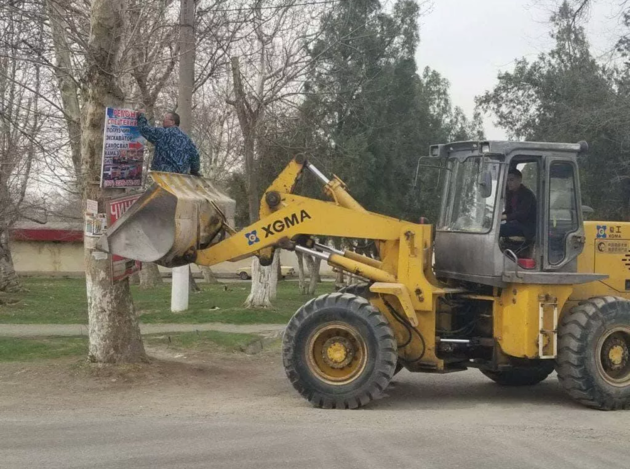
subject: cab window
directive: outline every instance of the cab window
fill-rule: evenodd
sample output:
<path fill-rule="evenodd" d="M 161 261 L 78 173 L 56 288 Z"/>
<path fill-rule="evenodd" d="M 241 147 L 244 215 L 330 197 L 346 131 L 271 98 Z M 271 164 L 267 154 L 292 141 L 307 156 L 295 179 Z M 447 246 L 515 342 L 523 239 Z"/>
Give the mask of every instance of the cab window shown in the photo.
<path fill-rule="evenodd" d="M 566 258 L 566 240 L 568 235 L 579 229 L 578 206 L 576 196 L 575 170 L 573 164 L 569 162 L 555 162 L 550 166 L 549 189 L 548 226 L 549 230 L 548 255 L 549 264 L 559 264 Z"/>

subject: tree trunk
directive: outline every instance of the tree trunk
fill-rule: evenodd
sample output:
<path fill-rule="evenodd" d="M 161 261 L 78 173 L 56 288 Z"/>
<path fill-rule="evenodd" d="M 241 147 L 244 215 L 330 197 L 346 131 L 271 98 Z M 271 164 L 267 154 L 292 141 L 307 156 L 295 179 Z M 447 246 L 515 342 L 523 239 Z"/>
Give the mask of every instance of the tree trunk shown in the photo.
<path fill-rule="evenodd" d="M 298 265 L 298 281 L 299 289 L 301 294 L 307 294 L 308 288 L 306 282 L 306 277 L 304 269 L 304 256 L 301 252 L 296 252 L 297 259 Z"/>
<path fill-rule="evenodd" d="M 263 108 L 258 103 L 254 106 L 258 110 L 254 111 L 252 105 L 247 102 L 247 94 L 243 85 L 238 56 L 231 58 L 231 67 L 234 89 L 234 100 L 228 102 L 234 105 L 243 137 L 243 152 L 245 160 L 246 185 L 250 223 L 256 222 L 259 217 L 258 182 L 258 173 L 255 166 L 255 157 L 258 125 L 263 115 Z M 261 267 L 257 259 L 253 262 L 251 291 L 246 302 L 247 307 L 259 307 L 266 308 L 271 306 L 270 300 L 274 298 L 278 277 L 275 263 L 280 261 L 275 255 L 273 265 L 268 267 Z M 259 79 L 258 96 L 262 96 L 260 84 Z M 264 75 L 264 71 L 260 69 L 260 80 Z M 264 55 L 264 46 L 260 52 Z M 274 269 L 271 273 L 268 269 Z"/>
<path fill-rule="evenodd" d="M 282 280 L 283 279 L 282 270 L 282 260 L 280 256 L 281 252 L 280 249 L 277 249 L 277 253 L 279 257 L 279 260 L 277 264 L 277 275 L 278 281 Z"/>
<path fill-rule="evenodd" d="M 314 264 L 315 264 L 314 272 L 316 279 L 314 280 L 318 283 L 322 283 L 321 276 L 321 263 L 322 259 L 320 258 L 314 258 Z"/>
<path fill-rule="evenodd" d="M 140 276 L 139 272 L 134 272 L 133 274 L 129 276 L 129 281 L 130 285 L 139 285 L 141 281 L 140 280 Z"/>
<path fill-rule="evenodd" d="M 256 257 L 252 264 L 252 274 L 251 291 L 245 303 L 247 307 L 256 308 L 266 308 L 271 307 L 271 301 L 275 300 L 277 291 L 278 273 L 277 264 L 279 260 L 278 250 L 277 249 L 273 259 L 272 265 L 265 267 L 261 265 Z"/>
<path fill-rule="evenodd" d="M 118 75 L 117 62 L 124 23 L 124 0 L 93 0 L 91 6 L 91 23 L 87 55 L 88 64 L 87 85 L 88 90 L 82 129 L 81 148 L 83 183 L 83 203 L 85 208 L 86 199 L 98 200 L 100 212 L 104 212 L 105 197 L 119 194 L 119 190 L 101 189 L 99 184 L 103 143 L 103 130 L 106 106 L 122 105 L 124 98 L 114 79 Z M 147 361 L 127 279 L 117 282 L 112 281 L 111 256 L 95 250 L 96 238 L 85 237 L 85 258 L 88 307 L 89 357 L 91 361 L 102 363 L 127 363 Z"/>
<path fill-rule="evenodd" d="M 79 87 L 75 78 L 74 68 L 72 63 L 70 46 L 68 42 L 66 32 L 68 25 L 64 18 L 67 12 L 60 11 L 61 7 L 59 3 L 53 0 L 46 0 L 46 5 L 52 36 L 56 62 L 55 73 L 59 87 L 61 100 L 70 141 L 70 151 L 76 176 L 80 181 L 81 163 L 81 111 L 79 99 Z"/>
<path fill-rule="evenodd" d="M 307 294 L 311 296 L 315 294 L 317 283 L 316 265 L 315 261 L 313 257 L 309 255 L 310 256 L 306 256 L 309 273 L 309 282 L 307 292 Z"/>
<path fill-rule="evenodd" d="M 149 289 L 154 288 L 163 284 L 162 276 L 157 265 L 153 263 L 143 263 L 142 269 L 139 273 L 140 281 L 140 288 L 145 289 Z"/>
<path fill-rule="evenodd" d="M 271 276 L 271 281 L 269 286 L 270 292 L 269 296 L 272 301 L 276 300 L 277 294 L 277 287 L 279 279 L 281 278 L 280 259 L 281 250 L 277 248 L 274 252 L 274 256 L 272 264 L 269 268 L 272 269 Z"/>
<path fill-rule="evenodd" d="M 201 270 L 203 275 L 204 281 L 209 284 L 218 284 L 219 282 L 216 276 L 210 267 L 206 266 L 201 266 Z"/>
<path fill-rule="evenodd" d="M 179 76 L 178 111 L 181 120 L 180 127 L 184 132 L 190 134 L 192 127 L 192 99 L 194 83 L 195 41 L 194 33 L 195 15 L 195 0 L 181 0 L 180 7 L 180 36 L 179 41 L 180 53 Z"/>
<path fill-rule="evenodd" d="M 335 290 L 339 290 L 345 286 L 344 277 L 344 271 L 340 269 L 339 268 L 336 272 L 335 286 Z"/>
<path fill-rule="evenodd" d="M 245 162 L 245 171 L 249 218 L 251 223 L 255 222 L 258 218 L 259 207 L 258 192 L 258 175 L 255 169 L 255 149 L 257 116 L 248 105 L 246 93 L 242 81 L 239 61 L 239 57 L 231 57 L 231 67 L 235 99 L 231 102 L 235 107 L 241 130 L 243 137 L 243 154 Z"/>
<path fill-rule="evenodd" d="M 9 245 L 9 234 L 8 230 L 3 230 L 0 234 L 0 292 L 6 292 L 11 293 L 20 291 L 22 288 L 15 270 Z"/>
<path fill-rule="evenodd" d="M 180 0 L 180 9 L 179 46 L 180 55 L 179 72 L 178 107 L 178 112 L 180 116 L 180 129 L 189 134 L 192 128 L 192 98 L 194 82 L 195 41 L 194 34 L 195 10 L 195 0 Z M 188 309 L 188 295 L 190 291 L 196 292 L 201 291 L 196 284 L 188 265 L 188 289 L 185 284 L 185 271 L 181 271 L 181 275 L 172 275 L 172 294 L 171 299 L 173 312 L 182 312 Z"/>
<path fill-rule="evenodd" d="M 257 257 L 254 258 L 252 262 L 252 285 L 250 293 L 245 302 L 245 306 L 248 308 L 268 308 L 272 306 L 271 301 L 271 285 L 273 281 L 277 282 L 277 270 L 274 265 L 277 261 L 278 257 L 274 256 L 274 260 L 271 266 L 265 267 L 261 266 Z"/>
<path fill-rule="evenodd" d="M 201 289 L 197 284 L 193 275 L 193 273 L 191 268 L 189 265 L 189 291 L 192 292 L 196 293 L 201 292 Z"/>

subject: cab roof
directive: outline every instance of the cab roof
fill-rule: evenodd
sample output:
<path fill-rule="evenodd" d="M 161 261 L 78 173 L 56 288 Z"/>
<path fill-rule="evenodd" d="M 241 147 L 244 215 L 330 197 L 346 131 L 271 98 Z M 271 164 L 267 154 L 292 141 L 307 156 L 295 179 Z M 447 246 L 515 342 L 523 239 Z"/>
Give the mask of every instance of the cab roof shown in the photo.
<path fill-rule="evenodd" d="M 461 141 L 451 143 L 432 145 L 430 147 L 429 156 L 439 158 L 446 158 L 454 154 L 467 156 L 496 155 L 508 155 L 516 151 L 521 152 L 563 152 L 575 154 L 586 153 L 588 149 L 588 144 L 584 141 L 576 143 L 529 142 L 509 141 Z"/>

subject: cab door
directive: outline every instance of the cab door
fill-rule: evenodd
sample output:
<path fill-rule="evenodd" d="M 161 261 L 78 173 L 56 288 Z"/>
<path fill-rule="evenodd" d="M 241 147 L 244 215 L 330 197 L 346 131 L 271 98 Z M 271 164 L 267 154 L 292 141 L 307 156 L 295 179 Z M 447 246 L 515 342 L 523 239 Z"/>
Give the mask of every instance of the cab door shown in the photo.
<path fill-rule="evenodd" d="M 545 173 L 545 199 L 543 215 L 544 223 L 543 249 L 544 249 L 545 270 L 559 270 L 576 260 L 577 256 L 582 252 L 584 245 L 584 232 L 581 208 L 581 199 L 579 182 L 578 169 L 574 161 L 560 158 L 547 158 Z M 569 270 L 574 270 L 569 266 Z"/>

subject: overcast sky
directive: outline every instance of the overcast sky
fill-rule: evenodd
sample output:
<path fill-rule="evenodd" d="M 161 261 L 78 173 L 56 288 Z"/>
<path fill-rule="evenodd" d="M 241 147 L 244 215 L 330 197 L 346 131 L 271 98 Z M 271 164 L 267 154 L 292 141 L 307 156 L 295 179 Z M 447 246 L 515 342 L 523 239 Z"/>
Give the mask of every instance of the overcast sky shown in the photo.
<path fill-rule="evenodd" d="M 421 18 L 420 25 L 421 40 L 417 56 L 419 69 L 430 66 L 450 81 L 452 102 L 462 108 L 471 117 L 474 109 L 474 98 L 495 85 L 498 72 L 512 70 L 515 58 L 526 57 L 532 60 L 540 53 L 547 51 L 554 45 L 549 35 L 550 27 L 549 18 L 559 1 L 553 0 L 433 0 L 433 6 L 430 12 Z M 610 59 L 610 52 L 620 34 L 619 13 L 621 0 L 593 0 L 595 4 L 588 14 L 587 30 L 593 53 L 604 61 Z M 484 116 L 484 125 L 487 139 L 505 139 L 505 133 L 493 125 L 492 116 Z"/>

